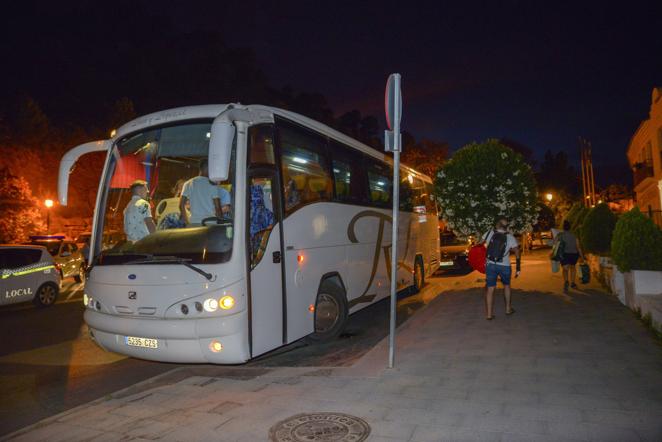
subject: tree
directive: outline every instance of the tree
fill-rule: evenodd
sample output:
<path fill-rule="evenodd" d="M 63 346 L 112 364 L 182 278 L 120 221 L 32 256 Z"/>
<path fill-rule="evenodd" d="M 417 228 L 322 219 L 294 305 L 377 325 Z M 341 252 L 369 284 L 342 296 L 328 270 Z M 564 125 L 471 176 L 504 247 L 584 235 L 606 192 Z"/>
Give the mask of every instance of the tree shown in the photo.
<path fill-rule="evenodd" d="M 331 125 L 339 131 L 368 145 L 380 151 L 384 150 L 378 120 L 375 116 L 362 116 L 359 110 L 353 110 L 345 113 L 336 119 Z"/>
<path fill-rule="evenodd" d="M 435 181 L 435 192 L 440 203 L 442 217 L 453 231 L 459 236 L 481 235 L 494 226 L 497 217 L 504 216 L 510 221 L 514 232 L 530 231 L 538 216 L 538 202 L 536 184 L 530 166 L 526 164 L 520 154 L 492 139 L 479 144 L 475 143 L 468 145 L 457 151 L 453 157 L 445 163 L 441 170 L 437 173 Z"/>
<path fill-rule="evenodd" d="M 514 151 L 520 154 L 523 158 L 525 162 L 534 167 L 536 163 L 533 153 L 533 149 L 529 147 L 510 138 L 504 137 L 499 140 L 500 143 L 505 146 L 510 148 Z"/>
<path fill-rule="evenodd" d="M 535 225 L 533 226 L 534 232 L 540 232 L 547 231 L 555 227 L 556 227 L 555 215 L 553 210 L 546 204 L 541 203 L 537 206 L 539 207 L 539 212 L 537 220 Z"/>
<path fill-rule="evenodd" d="M 44 230 L 45 226 L 42 219 L 37 199 L 33 197 L 29 184 L 24 178 L 13 175 L 5 166 L 0 171 L 0 212 L 2 215 L 0 218 L 0 243 L 21 242 L 27 240 L 30 234 Z"/>
<path fill-rule="evenodd" d="M 563 219 L 563 222 L 568 221 L 571 225 L 575 223 L 580 211 L 582 210 L 583 206 L 584 205 L 580 202 L 575 202 L 568 211 Z"/>
<path fill-rule="evenodd" d="M 429 176 L 433 177 L 442 166 L 447 159 L 449 148 L 447 143 L 434 141 L 428 139 L 424 139 L 420 142 L 412 145 L 403 149 L 401 155 L 401 161 L 405 164 Z"/>
<path fill-rule="evenodd" d="M 32 97 L 24 96 L 19 100 L 16 111 L 14 126 L 15 130 L 12 139 L 16 146 L 25 147 L 44 147 L 40 144 L 49 137 L 50 131 L 50 122 L 42 110 L 40 106 Z"/>
<path fill-rule="evenodd" d="M 108 132 L 117 128 L 131 120 L 137 117 L 133 102 L 127 97 L 123 97 L 114 102 L 110 111 L 108 119 L 107 128 Z"/>
<path fill-rule="evenodd" d="M 622 184 L 609 184 L 605 189 L 600 192 L 600 197 L 603 201 L 610 202 L 614 202 L 620 200 L 632 198 L 632 191 L 626 186 Z"/>
<path fill-rule="evenodd" d="M 536 176 L 540 191 L 552 191 L 555 193 L 564 192 L 571 195 L 578 195 L 578 181 L 577 174 L 573 167 L 569 164 L 568 157 L 564 151 L 560 151 L 555 154 L 548 150 L 545 154 L 544 159 Z"/>

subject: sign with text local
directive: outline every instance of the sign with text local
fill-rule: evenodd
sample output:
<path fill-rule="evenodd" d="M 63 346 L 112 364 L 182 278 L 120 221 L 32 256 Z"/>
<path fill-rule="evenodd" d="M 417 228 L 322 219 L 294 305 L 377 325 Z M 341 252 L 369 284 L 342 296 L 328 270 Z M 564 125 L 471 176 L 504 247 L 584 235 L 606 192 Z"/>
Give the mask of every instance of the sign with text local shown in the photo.
<path fill-rule="evenodd" d="M 387 126 L 389 130 L 385 130 L 385 151 L 389 152 L 400 151 L 401 142 L 400 129 L 400 124 L 402 112 L 401 75 L 396 73 L 390 75 L 387 81 L 385 93 L 385 110 Z"/>

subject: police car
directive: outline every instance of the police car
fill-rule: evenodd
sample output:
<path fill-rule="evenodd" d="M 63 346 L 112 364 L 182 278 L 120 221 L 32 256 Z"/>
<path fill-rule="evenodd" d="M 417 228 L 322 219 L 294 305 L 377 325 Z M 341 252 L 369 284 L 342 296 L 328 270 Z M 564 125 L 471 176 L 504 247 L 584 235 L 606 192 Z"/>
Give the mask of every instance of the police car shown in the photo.
<path fill-rule="evenodd" d="M 54 259 L 56 267 L 59 272 L 62 279 L 69 277 L 73 277 L 76 282 L 83 282 L 85 277 L 85 271 L 86 267 L 84 258 L 81 251 L 78 246 L 74 241 L 68 240 L 62 235 L 40 235 L 38 236 L 31 236 L 28 245 L 44 246 Z"/>
<path fill-rule="evenodd" d="M 45 247 L 20 245 L 0 245 L 0 305 L 4 305 L 30 301 L 39 307 L 46 307 L 54 304 L 58 296 L 60 284 L 60 275 L 56 269 L 54 260 Z"/>

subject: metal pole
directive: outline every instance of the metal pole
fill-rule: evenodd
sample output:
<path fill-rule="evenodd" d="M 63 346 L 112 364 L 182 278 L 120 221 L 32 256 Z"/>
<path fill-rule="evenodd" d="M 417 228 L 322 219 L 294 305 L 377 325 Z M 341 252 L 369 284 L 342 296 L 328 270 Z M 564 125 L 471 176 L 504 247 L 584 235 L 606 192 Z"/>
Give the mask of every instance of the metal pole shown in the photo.
<path fill-rule="evenodd" d="M 398 269 L 397 256 L 398 225 L 399 205 L 399 172 L 401 143 L 400 142 L 400 82 L 401 78 L 399 74 L 395 74 L 395 89 L 396 93 L 394 99 L 394 148 L 393 187 L 393 206 L 392 223 L 391 268 L 391 289 L 389 346 L 389 359 L 388 368 L 394 368 L 395 342 L 396 314 L 397 294 L 397 267 Z"/>
<path fill-rule="evenodd" d="M 582 190 L 583 192 L 582 205 L 587 206 L 588 193 L 586 168 L 585 153 L 585 149 L 583 139 L 579 136 L 580 152 L 581 161 L 582 179 Z"/>
<path fill-rule="evenodd" d="M 47 209 L 47 235 L 50 231 L 50 209 Z"/>
<path fill-rule="evenodd" d="M 588 149 L 589 147 L 588 153 L 590 169 L 590 179 L 591 193 L 591 197 L 592 205 L 595 205 L 597 202 L 596 197 L 595 186 L 594 173 L 592 161 L 592 146 L 590 142 L 588 144 Z"/>

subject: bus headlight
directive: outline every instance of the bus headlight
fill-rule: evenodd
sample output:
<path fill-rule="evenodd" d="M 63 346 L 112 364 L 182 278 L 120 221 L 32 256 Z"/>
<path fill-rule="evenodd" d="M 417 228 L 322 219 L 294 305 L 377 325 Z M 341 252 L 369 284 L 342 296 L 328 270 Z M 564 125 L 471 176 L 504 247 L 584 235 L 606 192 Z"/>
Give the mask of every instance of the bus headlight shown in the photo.
<path fill-rule="evenodd" d="M 89 300 L 89 296 L 85 293 L 84 292 L 83 298 L 83 302 L 86 307 L 88 306 Z"/>
<path fill-rule="evenodd" d="M 211 312 L 215 312 L 218 308 L 218 302 L 217 300 L 213 298 L 209 298 L 204 301 L 203 306 L 204 310 L 211 313 Z"/>
<path fill-rule="evenodd" d="M 219 304 L 222 309 L 227 310 L 231 309 L 233 308 L 235 304 L 235 300 L 232 296 L 228 295 L 221 297 Z"/>

